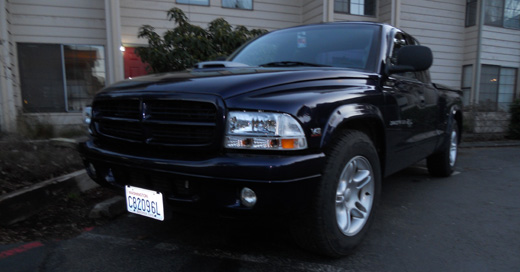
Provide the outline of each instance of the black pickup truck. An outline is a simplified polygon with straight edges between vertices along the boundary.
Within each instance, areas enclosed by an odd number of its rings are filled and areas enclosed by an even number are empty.
[[[110,85],[95,96],[88,118],[91,138],[79,146],[88,174],[99,184],[116,188],[125,193],[128,211],[160,220],[168,219],[176,211],[244,216],[281,215],[294,225],[293,232],[297,242],[308,249],[330,256],[345,256],[359,243],[369,227],[380,194],[382,178],[426,158],[429,172],[435,176],[448,176],[453,172],[462,125],[461,92],[432,83],[428,69],[434,61],[431,50],[406,33],[389,25],[373,23],[331,23],[295,27],[271,32],[244,45],[224,61],[203,62],[188,71],[144,76]]]

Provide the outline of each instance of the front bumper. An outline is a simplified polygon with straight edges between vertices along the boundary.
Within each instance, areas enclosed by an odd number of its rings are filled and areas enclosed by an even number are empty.
[[[79,145],[79,149],[90,176],[101,185],[116,188],[124,192],[124,186],[129,185],[159,191],[164,194],[164,199],[167,210],[187,211],[201,211],[212,212],[216,210],[223,212],[252,214],[251,213],[283,214],[296,211],[307,204],[311,196],[313,185],[320,180],[325,158],[325,154],[285,155],[239,154],[233,153],[206,158],[202,160],[189,160],[154,158],[130,155],[99,148],[90,140]],[[240,192],[245,186],[255,191],[258,200],[254,207],[249,208],[240,204]]]

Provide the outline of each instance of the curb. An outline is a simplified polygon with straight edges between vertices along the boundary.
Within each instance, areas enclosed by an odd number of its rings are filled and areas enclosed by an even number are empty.
[[[85,170],[80,170],[75,172],[32,185],[26,188],[22,189],[0,196],[0,225],[10,225],[23,220],[37,213],[48,204],[52,202],[55,196],[73,193],[83,192],[97,187],[98,185],[88,177]]]
[[[89,214],[89,218],[97,219],[98,218],[108,218],[112,219],[126,212],[126,199],[122,196],[116,196],[99,203],[95,205]]]

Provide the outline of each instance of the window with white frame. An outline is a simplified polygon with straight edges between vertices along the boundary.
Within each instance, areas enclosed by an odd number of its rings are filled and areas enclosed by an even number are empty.
[[[184,4],[197,5],[209,6],[209,0],[176,0],[176,3],[180,4]]]
[[[509,109],[509,105],[513,102],[515,93],[516,83],[516,77],[517,69],[490,65],[482,65],[481,78],[480,82],[479,103],[480,108],[491,111],[506,111]]]
[[[520,29],[520,0],[485,0],[485,11],[484,24],[488,25],[509,28]]]
[[[36,112],[81,112],[91,101],[96,92],[105,86],[105,76],[106,78],[104,47],[93,45],[73,45],[26,43],[18,43],[17,47],[23,105],[24,111],[29,113]]]
[[[245,9],[252,10],[253,8],[253,0],[222,0],[222,7],[227,8]]]
[[[340,13],[344,13],[354,15],[371,16],[375,16],[376,12],[376,0],[334,0],[334,11]]]

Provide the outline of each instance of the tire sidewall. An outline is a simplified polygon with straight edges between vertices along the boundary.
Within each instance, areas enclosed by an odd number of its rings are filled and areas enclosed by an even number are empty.
[[[323,178],[322,186],[324,197],[322,197],[323,227],[326,234],[326,241],[331,249],[338,255],[346,255],[359,244],[369,228],[373,220],[373,215],[379,199],[381,191],[381,171],[378,156],[373,145],[367,136],[359,132],[352,132],[346,140],[342,140],[333,151],[327,164]],[[352,236],[347,236],[338,228],[336,217],[336,205],[335,201],[337,188],[341,174],[344,168],[349,161],[356,156],[361,156],[367,159],[371,165],[374,178],[374,197],[368,220],[358,233]]]
[[[451,135],[454,129],[456,129],[457,136],[457,138],[459,134],[457,122],[454,118],[450,118],[450,122],[449,123],[444,145],[440,154],[442,157],[442,164],[443,164],[439,171],[442,172],[438,175],[443,176],[450,176],[454,171],[455,165],[457,164],[458,154],[455,160],[454,165],[450,165],[450,159],[451,139]],[[436,162],[437,158],[433,158],[433,162],[431,163],[438,163],[440,162]],[[457,145],[457,154],[458,152],[458,143]]]
[[[447,141],[447,148],[446,148],[448,166],[450,169],[452,173],[457,163],[458,156],[459,140],[458,142],[459,137],[459,133],[458,122],[453,118],[451,118],[451,120],[446,141]],[[457,141],[457,151],[455,159],[453,165],[454,166],[450,165],[451,142],[451,140],[453,131],[457,132],[456,133]]]

